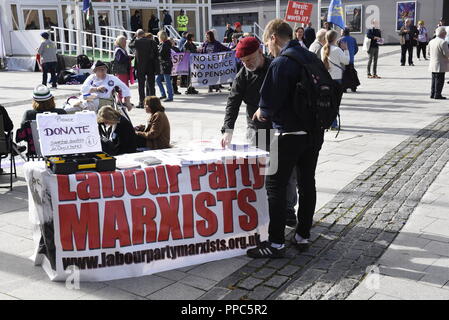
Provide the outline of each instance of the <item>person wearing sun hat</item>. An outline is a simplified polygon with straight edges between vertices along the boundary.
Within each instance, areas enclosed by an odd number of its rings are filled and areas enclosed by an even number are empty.
[[[64,109],[56,108],[54,98],[48,87],[42,84],[38,84],[33,91],[32,100],[32,109],[25,111],[22,120],[21,124],[21,128],[24,128],[26,122],[36,120],[37,113],[50,112],[60,114],[66,114],[66,111]]]

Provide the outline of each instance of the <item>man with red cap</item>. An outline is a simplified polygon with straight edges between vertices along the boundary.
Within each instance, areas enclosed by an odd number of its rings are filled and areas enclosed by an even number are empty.
[[[243,66],[237,74],[232,84],[231,91],[227,101],[224,123],[222,130],[222,137],[221,144],[223,149],[231,143],[235,124],[239,113],[240,107],[243,101],[247,106],[247,137],[248,141],[262,149],[269,150],[272,125],[270,121],[264,122],[260,122],[252,119],[258,108],[258,104],[260,100],[260,91],[267,72],[272,60],[264,56],[262,51],[261,44],[255,37],[246,37],[239,42],[236,48],[236,57],[241,60]],[[296,179],[292,179],[287,198],[287,225],[294,227],[296,224],[296,217],[294,208],[297,202]]]
[[[235,22],[234,25],[234,29],[235,27],[234,33],[238,33],[241,34],[239,33],[243,34],[242,25],[240,22]]]

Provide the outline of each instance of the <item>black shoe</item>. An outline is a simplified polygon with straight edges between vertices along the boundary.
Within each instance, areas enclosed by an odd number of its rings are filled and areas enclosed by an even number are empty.
[[[434,99],[439,100],[443,100],[447,99],[447,98],[443,96],[438,96],[440,97],[436,96],[438,97],[434,97]]]
[[[161,95],[160,100],[168,98],[166,96],[162,96]]]
[[[431,99],[435,99],[435,97],[434,96],[430,96]]]
[[[414,66],[414,64],[412,63],[410,64],[408,65],[410,66]]]
[[[357,89],[356,88],[352,88],[351,90],[353,93],[357,91]]]
[[[1,167],[0,170],[0,174],[3,174],[4,171]]]
[[[310,243],[309,242],[305,243],[298,243],[298,242],[295,237],[296,233],[292,236],[291,243],[300,251],[307,251],[310,245]]]
[[[174,91],[174,94],[177,95],[181,95],[181,92],[177,91]]]
[[[255,248],[254,248],[247,250],[247,256],[253,258],[257,259],[258,258],[284,258],[285,256],[285,250],[286,252],[285,245],[282,249],[277,249],[271,246],[270,242],[266,241],[259,243],[259,245]]]
[[[405,66],[406,65],[401,63],[401,66]]]
[[[212,93],[213,91],[213,89],[209,88],[208,93]]]

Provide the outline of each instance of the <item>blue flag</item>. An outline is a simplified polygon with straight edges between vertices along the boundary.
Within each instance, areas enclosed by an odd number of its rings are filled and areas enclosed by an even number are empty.
[[[83,12],[87,12],[89,9],[91,4],[91,0],[83,0]]]
[[[342,5],[341,0],[332,0],[329,6],[328,12],[328,16],[327,21],[332,23],[338,26],[343,29],[344,29],[345,25],[343,17],[343,9]]]

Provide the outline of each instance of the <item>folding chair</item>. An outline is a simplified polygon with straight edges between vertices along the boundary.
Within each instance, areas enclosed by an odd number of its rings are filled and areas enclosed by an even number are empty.
[[[9,188],[11,191],[13,187],[13,174],[17,179],[17,175],[15,159],[13,152],[12,131],[5,135],[3,117],[4,116],[0,115],[0,165],[1,163],[1,159],[7,159],[10,155],[10,168],[9,173],[1,173],[1,175],[10,175],[10,181],[9,186],[0,186],[0,188]]]

